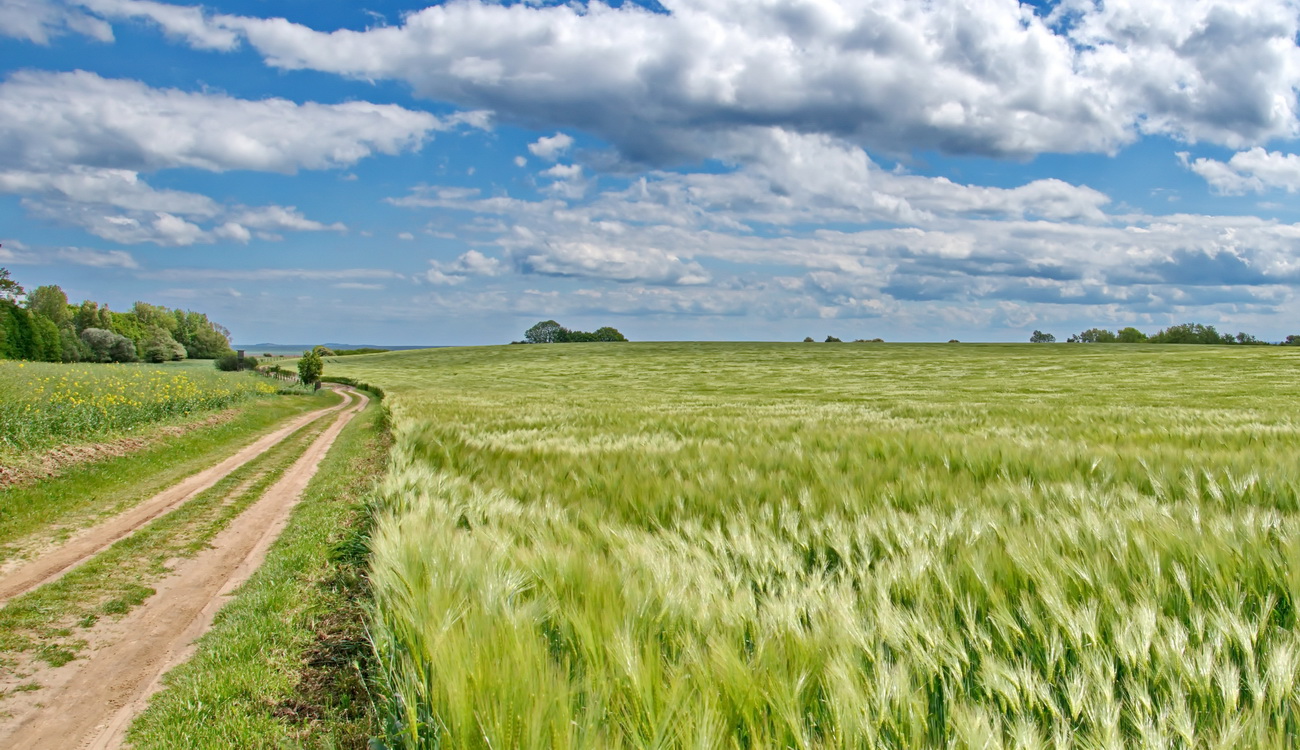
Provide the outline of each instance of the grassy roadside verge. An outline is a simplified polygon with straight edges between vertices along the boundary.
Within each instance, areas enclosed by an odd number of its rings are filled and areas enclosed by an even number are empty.
[[[218,615],[213,629],[200,640],[197,655],[165,676],[166,687],[136,720],[127,739],[136,749],[177,747],[177,737],[184,737],[186,747],[263,747],[364,748],[372,731],[370,708],[357,664],[370,658],[363,631],[365,590],[362,574],[367,536],[365,502],[384,468],[389,439],[384,427],[383,408],[377,399],[342,432],[264,564]]]
[[[106,516],[121,512],[194,473],[213,464],[277,426],[285,419],[337,403],[341,397],[328,391],[325,395],[287,396],[256,400],[242,407],[235,419],[191,432],[140,451],[102,461],[71,467],[60,476],[0,490],[0,562],[13,557],[22,551],[17,543],[59,539]]]

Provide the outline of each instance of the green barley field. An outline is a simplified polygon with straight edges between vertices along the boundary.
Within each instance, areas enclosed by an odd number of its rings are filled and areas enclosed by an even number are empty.
[[[1300,352],[1288,348],[1094,345],[575,344],[432,350],[340,358],[325,370],[376,384],[387,390],[397,438],[372,540],[373,638],[381,664],[378,691],[386,746],[394,748],[1290,748],[1300,746],[1300,503]]]

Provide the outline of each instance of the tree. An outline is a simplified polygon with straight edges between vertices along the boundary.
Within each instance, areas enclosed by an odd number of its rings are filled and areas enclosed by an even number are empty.
[[[105,362],[131,362],[136,360],[135,346],[131,340],[119,334],[99,328],[87,328],[81,332],[81,338],[90,351],[92,361]]]
[[[558,343],[566,339],[566,330],[554,320],[539,321],[525,332],[525,340],[532,344],[549,343]]]
[[[73,316],[73,322],[76,332],[79,334],[88,328],[100,328],[99,313],[98,304],[89,300],[85,300],[78,307]]]
[[[185,359],[186,352],[183,346],[176,342],[168,331],[160,326],[150,326],[147,331],[141,343],[141,355],[146,361],[157,363],[169,361],[180,361]]]
[[[825,338],[825,343],[842,343],[841,339],[834,336],[828,335],[826,339]]]
[[[1300,335],[1287,335],[1283,344],[1289,346],[1300,346]]]
[[[34,314],[42,316],[54,323],[60,329],[71,326],[72,321],[68,306],[68,300],[66,295],[58,285],[46,285],[35,288],[27,297],[27,306]]]
[[[323,362],[319,354],[313,351],[303,352],[303,356],[299,359],[297,367],[300,379],[305,384],[313,384],[318,382],[323,372]]]
[[[1049,333],[1045,333],[1036,329],[1031,335],[1030,340],[1031,343],[1053,343],[1057,340],[1054,335]]]
[[[22,300],[25,293],[24,288],[15,281],[11,279],[9,270],[0,266],[0,301],[4,301],[16,303]]]
[[[615,328],[608,326],[604,326],[596,330],[593,334],[595,341],[602,342],[626,342],[627,338]]]
[[[1148,341],[1148,336],[1140,330],[1130,326],[1119,330],[1116,336],[1117,343],[1144,343]]]
[[[804,343],[811,343],[815,342],[815,341],[810,335],[803,340]]]
[[[1220,335],[1212,325],[1204,325],[1196,323],[1186,323],[1171,326],[1158,332],[1150,338],[1150,343],[1171,344],[1227,344],[1236,343],[1235,338],[1228,334]]]
[[[1078,334],[1077,341],[1084,343],[1113,343],[1117,341],[1116,334],[1107,329],[1096,328],[1092,328]]]

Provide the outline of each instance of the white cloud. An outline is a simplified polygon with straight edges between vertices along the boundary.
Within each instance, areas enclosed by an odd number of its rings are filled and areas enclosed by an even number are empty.
[[[106,79],[90,72],[54,73],[26,71],[12,74],[0,87],[0,139],[7,147],[0,151],[0,168],[34,171],[56,171],[76,166],[144,171],[180,167],[219,171],[245,169],[289,173],[299,170],[346,167],[376,152],[392,154],[419,146],[430,132],[442,126],[434,116],[396,106],[354,102],[333,105],[299,104],[282,99],[246,100],[219,94],[195,93],[151,88],[137,81]]]
[[[200,7],[179,6],[146,0],[76,0],[85,8],[106,18],[143,18],[151,20],[173,37],[182,39],[197,49],[228,51],[238,46],[239,38],[235,32],[207,22]]]
[[[405,241],[413,241],[415,238],[414,234],[409,232],[402,232],[397,235],[398,239]]]
[[[346,226],[337,222],[329,225],[305,218],[295,207],[272,205],[253,209],[246,209],[234,215],[233,220],[241,225],[255,229],[267,231],[346,231]]]
[[[82,34],[104,42],[110,42],[114,39],[112,30],[109,24],[82,11],[59,3],[42,0],[0,0],[0,35],[25,40],[46,46],[55,37],[70,33]]]
[[[709,273],[696,262],[686,260],[656,247],[631,247],[584,241],[539,241],[529,233],[521,231],[503,241],[516,268],[522,273],[604,279],[616,281],[688,285],[704,284],[711,280]]]
[[[555,161],[561,155],[569,149],[573,142],[573,138],[562,132],[558,132],[553,136],[540,138],[535,142],[528,145],[528,150],[534,155],[549,161]]]
[[[504,266],[499,259],[488,257],[477,251],[470,250],[451,262],[429,261],[430,267],[424,276],[431,284],[452,285],[461,283],[471,277],[491,277],[500,275],[505,271]]]
[[[1223,194],[1261,193],[1269,190],[1283,189],[1290,193],[1300,191],[1300,155],[1269,151],[1258,147],[1232,155],[1227,163],[1202,157],[1191,161],[1185,152],[1180,152],[1179,156],[1185,166],[1205,179],[1212,189]]]
[[[662,0],[667,13],[652,13],[632,4],[504,4],[475,0],[435,5],[405,16],[401,26],[320,32],[284,19],[209,15],[198,33],[191,13],[161,14],[156,3],[115,0],[101,12],[109,17],[145,17],[198,46],[210,46],[234,32],[276,68],[318,70],[366,80],[404,79],[422,96],[470,107],[488,107],[510,120],[579,128],[596,133],[634,159],[660,161],[708,155],[714,134],[757,123],[842,137],[873,150],[935,149],[952,153],[1027,155],[1051,151],[1113,151],[1145,131],[1242,146],[1297,134],[1296,90],[1300,74],[1296,40],[1300,22],[1292,0],[1113,0],[1061,0],[1046,20],[1027,5],[1008,0],[915,2],[911,0],[847,0],[838,3],[780,0]]]
[[[522,168],[526,166],[528,162],[526,158],[522,156],[516,156],[514,159],[514,164],[518,167]]]
[[[346,282],[364,279],[398,279],[405,278],[399,273],[388,269],[356,268],[347,269],[263,268],[259,269],[171,269],[142,273],[141,278],[168,281],[215,281],[248,282],[307,281],[325,281]]]
[[[0,246],[0,262],[18,265],[36,265],[67,264],[103,268],[113,268],[135,269],[139,267],[137,261],[129,253],[119,250],[103,251],[86,248],[70,247],[31,249],[20,242],[6,239]]]
[[[112,208],[135,211],[160,211],[185,215],[211,217],[221,212],[220,204],[206,196],[174,190],[156,190],[140,179],[138,172],[120,169],[103,169],[74,166],[62,172],[0,171],[0,192],[43,195],[48,198],[83,203],[93,203]]]

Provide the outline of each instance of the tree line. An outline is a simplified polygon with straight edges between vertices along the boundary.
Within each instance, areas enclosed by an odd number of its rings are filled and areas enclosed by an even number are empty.
[[[553,320],[545,320],[537,323],[526,331],[524,341],[512,342],[518,344],[565,343],[590,342],[626,342],[627,338],[615,328],[607,326],[599,328],[593,332],[587,332],[565,328]]]
[[[73,305],[58,285],[39,286],[29,293],[11,277],[8,269],[0,268],[0,358],[56,362],[132,362],[142,360],[153,362],[174,361],[188,358],[213,359],[230,351],[229,331],[201,313],[136,302],[128,312],[118,312],[90,300]]]
[[[1272,342],[1266,341],[1244,332],[1234,334],[1218,332],[1214,326],[1195,323],[1185,323],[1170,326],[1150,335],[1130,326],[1115,331],[1099,328],[1091,328],[1069,337],[1066,343],[1136,343],[1169,344],[1237,345],[1272,345]],[[1035,330],[1030,337],[1030,343],[1053,343],[1057,340],[1053,334]],[[1300,335],[1288,335],[1281,345],[1300,345]]]

